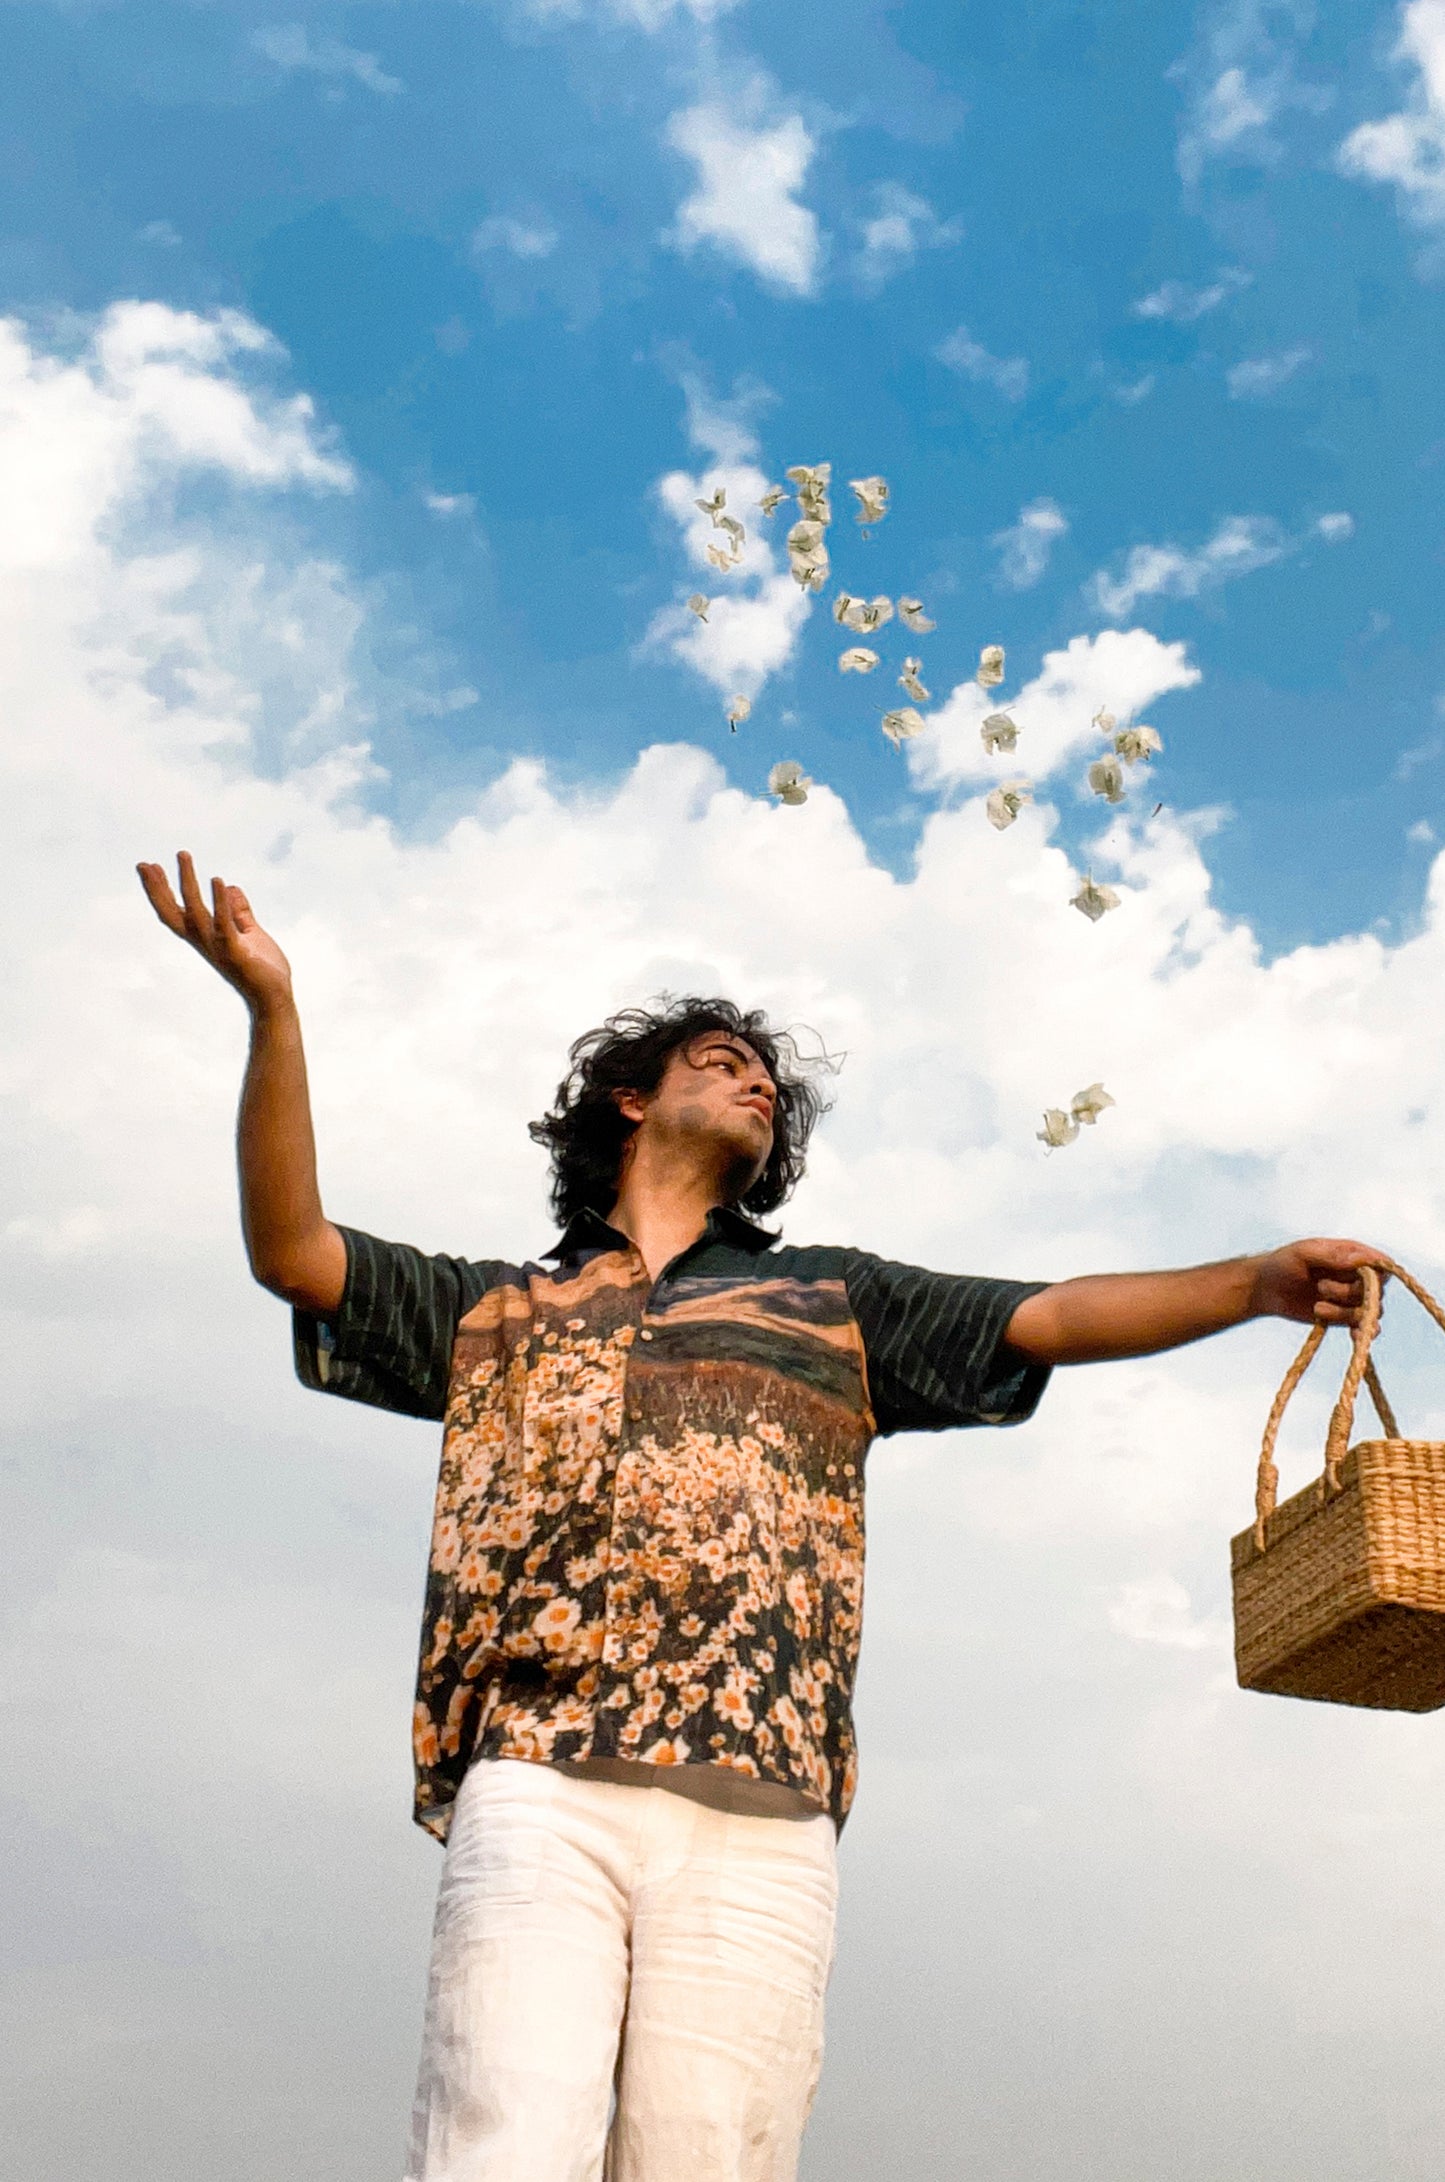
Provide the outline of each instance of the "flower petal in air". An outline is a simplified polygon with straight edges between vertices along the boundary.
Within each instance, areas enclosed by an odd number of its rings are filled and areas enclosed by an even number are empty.
[[[1126,789],[1122,767],[1117,757],[1111,756],[1094,761],[1088,768],[1087,780],[1091,790],[1113,806],[1126,800]]]
[[[1086,878],[1077,894],[1071,898],[1071,904],[1092,922],[1097,922],[1108,912],[1120,906],[1120,898],[1115,890],[1107,886],[1101,886],[1094,882],[1090,873]]]
[[[782,804],[797,805],[806,801],[808,789],[814,784],[796,760],[779,761],[770,771],[768,782],[769,790]]]
[[[687,608],[701,621],[706,623],[708,616],[708,611],[711,601],[706,595],[699,593],[693,593],[686,602]]]
[[[911,706],[888,711],[882,718],[882,730],[895,747],[900,747],[903,741],[911,739],[925,730],[926,723],[921,715]]]
[[[976,678],[980,686],[986,688],[996,687],[1004,681],[1005,667],[1005,652],[1003,646],[991,644],[982,647]]]
[[[840,655],[838,663],[840,672],[866,674],[872,672],[879,664],[879,654],[866,647],[850,647]]]
[[[866,527],[880,522],[888,512],[889,488],[886,480],[879,475],[850,481],[850,488],[860,503],[856,519],[860,525]]]
[[[905,659],[902,671],[898,679],[900,687],[917,702],[924,703],[929,701],[931,693],[920,678],[922,661],[916,658],[910,657]]]
[[[1116,1105],[1116,1101],[1104,1088],[1102,1084],[1097,1082],[1076,1093],[1071,1103],[1071,1115],[1076,1124],[1094,1125],[1102,1111]]]
[[[1069,1114],[1059,1109],[1046,1109],[1043,1114],[1044,1128],[1036,1133],[1038,1139],[1051,1149],[1063,1147],[1073,1142],[1079,1134],[1079,1123]]]
[[[998,830],[1004,830],[1015,822],[1023,805],[1032,802],[1031,781],[1020,778],[1003,782],[988,795],[985,806],[988,821]]]
[[[719,485],[709,499],[695,499],[695,505],[700,512],[707,514],[716,526],[722,511],[726,505],[726,489]]]
[[[905,596],[898,599],[897,608],[900,619],[912,633],[920,635],[930,633],[937,624],[924,612],[922,602],[917,598]]]
[[[1019,729],[1011,716],[1005,712],[996,712],[985,717],[980,728],[980,736],[986,750],[992,753],[1000,751],[1012,751],[1016,745]]]
[[[1130,766],[1142,760],[1146,762],[1163,747],[1161,738],[1151,726],[1141,724],[1117,732],[1114,737],[1114,751]]]
[[[746,695],[736,694],[730,700],[726,716],[731,729],[735,732],[738,725],[749,717],[752,709],[751,701]]]
[[[782,486],[770,484],[757,504],[764,517],[770,519],[782,501],[788,497]]]
[[[1116,715],[1102,707],[1094,716],[1091,724],[1104,735],[1112,735],[1117,725]]]

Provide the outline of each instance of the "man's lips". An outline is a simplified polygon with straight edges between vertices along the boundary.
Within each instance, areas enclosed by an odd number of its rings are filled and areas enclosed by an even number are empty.
[[[757,1098],[750,1098],[739,1102],[745,1109],[759,1114],[771,1124],[773,1117],[773,1109],[771,1103],[765,1100]]]

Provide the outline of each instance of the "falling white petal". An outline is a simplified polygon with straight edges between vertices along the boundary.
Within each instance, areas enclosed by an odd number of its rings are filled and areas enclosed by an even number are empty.
[[[921,660],[912,657],[905,659],[902,671],[898,679],[900,687],[917,702],[924,703],[929,701],[931,693],[920,678]]]
[[[879,665],[879,654],[866,647],[850,647],[840,655],[838,664],[840,672],[866,674],[871,672]]]
[[[1094,1125],[1102,1111],[1117,1104],[1115,1099],[1106,1091],[1101,1083],[1095,1083],[1076,1093],[1071,1103],[1071,1115],[1075,1122],[1090,1126]]]
[[[776,763],[770,771],[768,782],[769,790],[781,803],[795,805],[806,802],[808,790],[813,784],[797,761],[789,760]]]
[[[882,720],[882,730],[895,747],[900,747],[903,741],[911,739],[924,731],[926,723],[921,715],[912,707],[903,707],[885,713]]]
[[[726,489],[719,485],[709,499],[696,499],[695,504],[699,511],[709,516],[714,524],[718,523],[721,512],[726,505]]]
[[[1015,822],[1023,805],[1033,801],[1030,780],[1020,778],[1003,782],[988,795],[985,807],[989,822],[998,830],[1002,831]]]
[[[911,597],[900,597],[897,604],[898,616],[912,633],[920,635],[930,633],[937,624],[927,616],[919,599]]]
[[[988,714],[981,724],[980,733],[984,748],[991,753],[1013,750],[1016,744],[1019,730],[1011,716],[1005,712]]]
[[[1119,731],[1114,737],[1114,750],[1130,767],[1141,760],[1146,761],[1163,748],[1161,737],[1151,726],[1141,724]]]
[[[739,556],[720,545],[711,542],[706,545],[706,556],[711,565],[721,571],[728,571],[739,565]]]
[[[834,619],[841,625],[850,626],[849,617],[854,608],[862,603],[845,592],[840,592],[836,597],[833,608]]]
[[[729,515],[721,515],[716,519],[718,528],[722,529],[732,542],[735,553],[740,557],[746,541],[746,532],[742,523]]]
[[[788,497],[783,487],[770,484],[757,504],[764,517],[770,519],[784,499]]]
[[[1069,1114],[1060,1109],[1046,1109],[1043,1116],[1044,1128],[1036,1133],[1037,1139],[1050,1148],[1060,1148],[1073,1142],[1079,1134],[1079,1123]]]
[[[1119,804],[1125,800],[1126,790],[1123,771],[1117,757],[1111,756],[1094,761],[1089,767],[1087,778],[1090,789],[1111,804]]]
[[[828,488],[831,477],[831,464],[823,463],[809,467],[801,465],[788,468],[784,475],[797,487],[798,503],[805,517],[825,525],[831,521],[831,508],[828,496]]]
[[[1102,707],[1094,716],[1091,724],[1102,733],[1106,735],[1112,735],[1117,725],[1116,715]]]
[[[1003,646],[993,644],[982,647],[977,674],[977,680],[980,686],[986,688],[996,687],[1004,681],[1005,667],[1005,654]]]
[[[686,603],[689,610],[701,621],[706,622],[708,617],[708,611],[711,601],[706,595],[699,593],[694,593],[688,599]]]
[[[1092,922],[1097,922],[1108,912],[1119,906],[1120,898],[1115,889],[1095,883],[1090,873],[1086,878],[1078,893],[1071,898],[1071,904]]]
[[[830,564],[826,553],[810,555],[789,554],[790,573],[803,589],[815,593],[819,592],[825,587],[830,571]]]
[[[726,716],[731,729],[735,732],[738,725],[749,718],[752,708],[751,700],[745,695],[737,694],[730,699]]]
[[[858,499],[860,504],[856,519],[864,527],[879,523],[888,513],[889,488],[886,480],[879,475],[850,481],[850,489]]]
[[[869,601],[856,600],[852,602],[849,614],[845,618],[846,625],[858,633],[867,634],[874,633],[891,619],[893,614],[892,602],[888,597],[880,595]]]
[[[790,553],[809,555],[826,550],[825,527],[821,522],[806,517],[794,523],[787,533],[786,544]]]

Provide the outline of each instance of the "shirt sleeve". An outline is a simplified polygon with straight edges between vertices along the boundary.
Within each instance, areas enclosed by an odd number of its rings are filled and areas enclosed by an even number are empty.
[[[387,1242],[357,1230],[340,1227],[348,1258],[345,1284],[339,1310],[325,1319],[299,1309],[292,1310],[295,1371],[306,1387],[408,1415],[440,1420],[445,1412],[452,1349],[458,1322],[504,1272],[501,1263],[468,1261],[441,1255],[428,1256],[409,1246]]]
[[[1008,1345],[1004,1334],[1017,1305],[1049,1284],[943,1274],[850,1251],[846,1275],[849,1299],[864,1342],[871,1400],[878,1434],[1024,1422],[1032,1415],[1050,1376],[1050,1367],[1031,1361]]]

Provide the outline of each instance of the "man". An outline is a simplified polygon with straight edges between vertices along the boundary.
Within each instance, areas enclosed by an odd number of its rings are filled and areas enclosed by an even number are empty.
[[[532,1132],[551,1149],[560,1242],[528,1266],[428,1256],[330,1223],[319,1196],[301,1036],[287,962],[238,889],[215,879],[209,909],[183,854],[178,903],[160,866],[138,867],[155,912],[241,992],[253,1025],[238,1127],[243,1231],[256,1279],[293,1304],[297,1368],[306,1385],[445,1422],[414,1718],[417,1820],[446,1844],[407,2182],[594,2182],[605,2164],[611,2182],[788,2182],[816,2083],[835,1900],[834,1842],[855,1788],[851,1702],[862,1607],[864,1454],[875,1433],[1023,1421],[1034,1410],[1053,1365],[1155,1353],[1263,1314],[1345,1324],[1357,1309],[1365,1245],[1321,1239],[1193,1270],[1027,1283],[933,1274],[846,1248],[789,1248],[756,1224],[796,1183],[822,1097],[788,1039],[725,1001],[683,1001],[618,1017],[578,1042],[554,1110]]]

